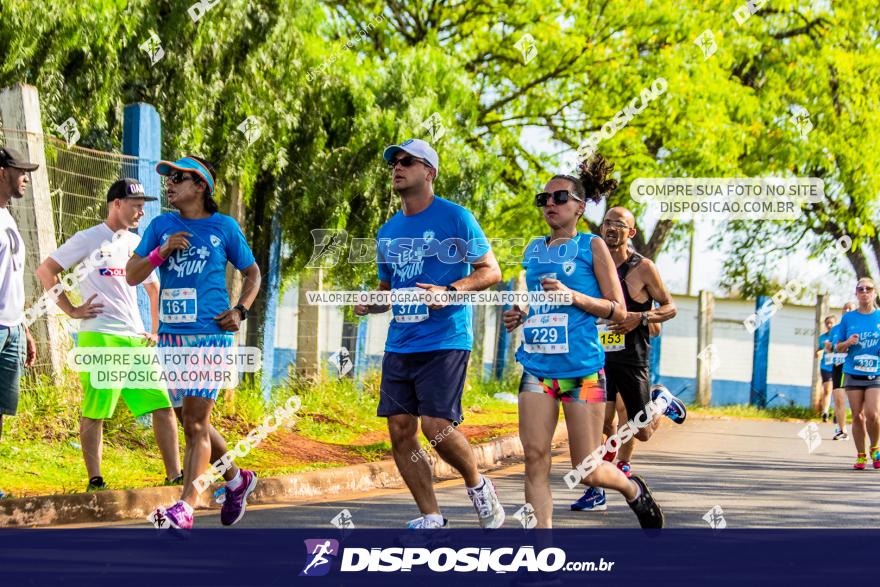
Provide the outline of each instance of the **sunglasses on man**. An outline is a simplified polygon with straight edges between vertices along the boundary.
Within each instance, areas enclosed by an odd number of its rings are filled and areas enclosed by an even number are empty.
[[[567,190],[559,190],[551,193],[547,192],[540,193],[535,196],[535,205],[538,207],[542,207],[546,206],[551,197],[556,205],[566,204],[571,199],[578,201],[584,201]]]
[[[603,226],[611,229],[624,230],[629,230],[629,226],[624,222],[608,220],[603,220]]]
[[[407,155],[399,158],[388,161],[387,164],[390,170],[392,170],[399,164],[406,168],[410,167],[416,163],[420,163],[429,167],[432,167],[428,163],[422,160],[411,155]]]

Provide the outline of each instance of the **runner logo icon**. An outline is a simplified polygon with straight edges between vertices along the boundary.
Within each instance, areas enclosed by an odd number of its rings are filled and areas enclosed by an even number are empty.
[[[339,544],[337,540],[331,539],[305,539],[305,544],[307,555],[306,563],[299,576],[323,576],[328,574],[331,568],[333,559],[336,558],[339,552]]]

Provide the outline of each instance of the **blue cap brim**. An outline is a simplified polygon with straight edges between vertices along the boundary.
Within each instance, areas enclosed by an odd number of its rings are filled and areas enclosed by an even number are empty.
[[[212,196],[214,192],[214,183],[207,169],[196,161],[188,157],[184,157],[174,162],[168,161],[160,161],[156,167],[157,174],[165,176],[169,175],[174,171],[192,172],[199,176],[209,187]]]
[[[407,152],[403,148],[398,145],[391,145],[384,150],[383,154],[383,158],[386,162],[390,162],[393,156],[397,153],[402,151]]]

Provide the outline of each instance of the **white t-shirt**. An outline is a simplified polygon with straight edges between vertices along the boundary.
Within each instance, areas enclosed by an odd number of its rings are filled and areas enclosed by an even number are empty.
[[[14,219],[6,207],[0,209],[0,326],[14,327],[22,323],[25,299],[24,284],[25,246]]]
[[[91,228],[78,232],[49,256],[65,270],[90,258],[95,250],[101,249],[106,266],[97,267],[88,273],[79,285],[83,303],[97,293],[92,303],[100,303],[104,306],[96,318],[81,320],[80,331],[113,334],[124,336],[141,336],[145,331],[137,301],[137,288],[127,285],[125,267],[140,240],[139,236],[129,231],[124,231],[118,240],[114,240],[114,233],[104,222]],[[152,272],[144,283],[158,281]]]

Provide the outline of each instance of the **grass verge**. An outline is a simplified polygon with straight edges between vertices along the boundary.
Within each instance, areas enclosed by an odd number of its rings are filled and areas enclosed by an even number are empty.
[[[334,379],[326,375],[320,384],[299,379],[274,387],[267,406],[257,383],[245,383],[227,397],[222,394],[214,410],[212,423],[226,438],[230,448],[293,395],[299,395],[302,403],[295,424],[289,428],[277,430],[246,456],[236,461],[243,466],[258,470],[261,476],[274,476],[377,460],[389,456],[390,447],[385,420],[374,415],[379,396],[379,372],[373,372],[357,381],[348,378]],[[57,382],[44,377],[24,379],[18,416],[4,418],[3,436],[0,440],[0,488],[13,497],[82,492],[88,481],[80,445],[79,426],[80,387],[75,376],[70,373]],[[102,475],[111,488],[122,489],[154,486],[162,483],[165,473],[148,419],[135,419],[121,401],[113,418],[105,421],[102,466]],[[469,379],[463,396],[464,420],[462,431],[480,442],[517,431],[517,404],[493,397],[497,393],[515,394],[515,383],[511,381],[484,383]],[[184,437],[180,430],[179,437],[182,452]]]

